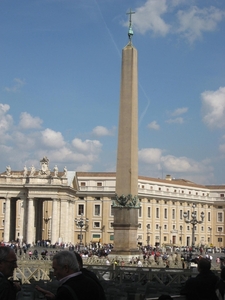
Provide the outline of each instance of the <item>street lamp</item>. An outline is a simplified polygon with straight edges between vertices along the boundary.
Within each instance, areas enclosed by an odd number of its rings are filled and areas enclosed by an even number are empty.
[[[82,213],[81,216],[79,219],[75,218],[75,220],[74,220],[78,228],[79,226],[80,230],[80,245],[82,245],[82,230],[84,226],[86,228],[87,226],[88,220],[89,222],[88,218],[84,218]]]
[[[182,234],[183,226],[181,224],[180,228],[181,232],[181,239],[180,237],[181,247],[182,245]]]
[[[48,211],[44,212],[46,213],[45,216],[46,217],[42,219],[44,220],[46,227],[46,234],[44,235],[48,235],[46,237],[46,239],[48,239],[50,238],[49,234],[50,236],[50,232],[48,232],[48,223],[51,219],[51,217],[48,217]]]
[[[161,246],[161,228],[163,227],[159,226],[159,246]]]
[[[194,241],[195,233],[195,225],[203,223],[204,217],[204,212],[201,212],[201,216],[200,214],[201,220],[197,220],[197,212],[195,210],[196,205],[194,204],[193,203],[192,208],[193,210],[191,214],[191,219],[188,219],[188,215],[187,212],[184,212],[183,217],[184,215],[185,223],[190,223],[192,226],[192,248],[196,247],[195,246],[195,239]]]
[[[150,235],[149,237],[150,231],[149,233],[150,228],[150,224],[147,224],[146,228],[147,226],[147,244],[149,247]]]
[[[210,232],[210,242],[209,240],[210,244],[210,247],[212,247],[212,235],[211,237],[212,232],[212,228],[210,226],[208,229]]]

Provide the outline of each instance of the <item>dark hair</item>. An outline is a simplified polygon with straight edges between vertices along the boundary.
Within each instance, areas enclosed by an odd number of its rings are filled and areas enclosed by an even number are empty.
[[[6,246],[2,246],[4,247],[0,247],[0,261],[4,261],[7,257],[11,251],[13,251],[10,247]]]
[[[211,263],[210,260],[209,260],[205,258],[201,258],[198,263],[199,272],[205,272],[209,271],[211,267]]]
[[[75,251],[74,252],[74,253],[77,259],[80,269],[83,268],[83,261],[81,255]]]

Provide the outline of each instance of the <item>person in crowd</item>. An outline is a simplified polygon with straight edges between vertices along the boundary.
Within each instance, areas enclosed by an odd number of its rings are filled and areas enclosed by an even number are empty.
[[[101,296],[101,299],[105,299],[106,300],[106,299],[105,295],[104,290],[98,278],[95,273],[91,271],[86,268],[83,267],[83,260],[80,254],[76,252],[74,252],[78,262],[79,266],[79,268],[82,273],[83,274],[88,277],[95,281],[98,285],[99,292]]]
[[[189,300],[218,300],[217,296],[216,295],[216,286],[219,279],[210,269],[211,269],[211,261],[205,258],[201,258],[198,262],[198,270],[199,274],[195,277],[194,278],[190,278],[186,281],[185,285],[181,290],[180,294],[182,295],[186,295],[186,299]]]
[[[224,268],[221,270],[220,279],[217,284],[216,287],[216,294],[218,298],[218,300],[224,300],[225,298],[225,268]]]
[[[9,247],[5,246],[1,247],[0,248],[0,299],[3,300],[16,300],[17,294],[17,292],[21,289],[19,284],[13,283],[14,282],[8,279],[8,278],[13,276],[14,269],[17,268],[17,258],[14,250]]]
[[[54,271],[54,275],[59,282],[59,287],[57,291],[56,295],[47,290],[43,289],[37,285],[36,288],[39,291],[44,294],[47,299],[62,300],[66,300],[64,299],[71,300],[75,299],[82,300],[92,299],[99,300],[104,300],[100,294],[98,286],[96,282],[90,278],[82,274],[82,273],[79,269],[79,265],[76,257],[74,252],[64,250],[59,252],[53,256],[53,261],[52,266]]]

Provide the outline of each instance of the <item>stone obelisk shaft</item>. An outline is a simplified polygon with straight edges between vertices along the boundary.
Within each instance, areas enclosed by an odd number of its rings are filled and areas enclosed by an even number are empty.
[[[118,136],[117,162],[116,177],[116,193],[119,197],[122,195],[126,196],[130,195],[134,196],[138,196],[138,89],[137,66],[137,51],[130,42],[122,51],[121,89],[120,94],[120,110]],[[114,208],[114,241],[115,251],[119,254],[131,255],[137,253],[137,238],[138,216],[138,208],[125,207],[121,208]]]

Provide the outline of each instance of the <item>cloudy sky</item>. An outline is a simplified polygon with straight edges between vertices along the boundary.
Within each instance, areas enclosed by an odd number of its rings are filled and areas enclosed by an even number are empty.
[[[225,0],[54,0],[0,0],[0,173],[4,171],[9,164],[13,170],[22,170],[25,164],[29,170],[32,164],[39,170],[42,156],[49,157],[51,171],[57,163],[60,172],[65,165],[69,171],[115,171],[116,159],[120,85],[121,55],[122,48],[128,43],[128,12],[131,8],[136,13],[132,15],[134,35],[133,43],[138,51],[139,97],[139,175],[160,178],[164,178],[168,174],[175,178],[184,178],[202,184],[225,184],[225,12]]]

